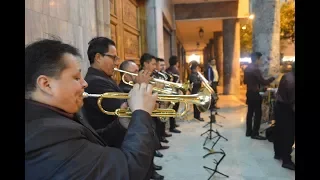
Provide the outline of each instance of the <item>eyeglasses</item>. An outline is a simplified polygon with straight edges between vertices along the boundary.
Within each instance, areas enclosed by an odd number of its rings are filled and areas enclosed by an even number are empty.
[[[113,59],[113,61],[117,61],[121,58],[117,57],[119,56],[107,54],[106,53],[101,55],[106,56],[107,56]]]

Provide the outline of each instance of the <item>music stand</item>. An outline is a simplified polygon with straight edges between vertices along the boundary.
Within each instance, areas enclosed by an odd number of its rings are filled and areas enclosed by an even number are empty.
[[[213,122],[216,122],[216,119],[215,114],[212,113],[210,118],[210,122],[208,123],[210,126],[210,128],[205,132],[200,135],[202,136],[207,133],[208,133],[208,135],[205,140],[203,144],[204,147],[205,145],[206,144],[208,139],[212,140],[213,139],[217,137],[219,138],[214,142],[214,143],[211,149],[213,149],[213,148],[215,145],[220,139],[221,138],[226,139],[224,140],[229,141],[219,133],[218,130],[214,131],[212,127]],[[212,137],[212,132],[216,133],[216,136],[214,137]]]
[[[217,109],[211,108],[210,109],[210,117],[209,115],[210,120],[207,124],[203,126],[203,128],[209,125],[211,122],[220,127],[224,127],[221,125],[216,123],[216,119],[212,117],[216,115],[221,117],[225,119],[227,117],[221,116],[223,115],[218,114]]]
[[[214,163],[215,165],[214,169],[210,168],[206,166],[203,166],[203,168],[213,171],[209,178],[207,179],[210,180],[212,176],[216,173],[217,173],[226,177],[229,178],[229,176],[220,172],[217,170],[219,165],[223,159],[224,159],[226,155],[224,151],[221,148],[220,150],[222,151],[218,152],[213,152],[207,155],[206,155],[202,157],[204,158],[209,155],[212,154],[222,154],[222,157],[218,160],[220,161],[218,161],[214,159]]]

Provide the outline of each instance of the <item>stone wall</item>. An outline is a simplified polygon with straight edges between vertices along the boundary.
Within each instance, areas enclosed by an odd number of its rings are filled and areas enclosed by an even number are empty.
[[[63,42],[68,43],[78,48],[83,58],[82,63],[82,73],[85,75],[89,66],[89,62],[86,53],[90,39],[98,35],[98,30],[105,35],[109,35],[108,25],[104,28],[99,27],[102,24],[108,24],[108,19],[100,19],[99,25],[97,28],[97,19],[96,4],[108,9],[108,4],[109,0],[104,1],[100,0],[95,1],[91,0],[25,0],[25,44],[28,44],[39,39],[53,37],[51,36],[59,37]],[[101,17],[101,13],[106,13],[100,10],[97,17]]]

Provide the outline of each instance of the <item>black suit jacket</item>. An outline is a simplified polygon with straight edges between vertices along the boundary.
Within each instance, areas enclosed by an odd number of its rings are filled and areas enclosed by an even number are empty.
[[[25,179],[28,180],[48,179],[53,180],[64,180],[83,179],[98,180],[102,179],[123,180],[139,180],[144,179],[151,164],[156,144],[156,139],[152,122],[151,117],[147,112],[140,110],[133,112],[132,119],[129,125],[127,133],[120,148],[116,148],[108,147],[104,141],[93,129],[90,125],[77,116],[73,119],[64,115],[58,111],[50,108],[42,104],[27,100],[25,102]],[[108,134],[108,130],[104,130],[102,134]]]
[[[85,78],[89,86],[85,90],[86,92],[94,94],[102,94],[106,92],[122,92],[114,80],[103,72],[99,70],[89,67],[88,71]],[[88,122],[95,130],[100,131],[100,129],[103,129],[118,120],[118,116],[108,115],[104,114],[98,107],[97,102],[97,98],[85,98],[84,101],[83,112],[88,119]],[[115,147],[120,147],[126,131],[123,128],[114,126],[118,130],[114,130],[115,134],[111,137],[103,137],[105,141],[107,141],[108,145]],[[120,108],[121,104],[126,101],[119,99],[115,99],[107,98],[102,101],[102,107],[106,110],[112,112]]]
[[[199,77],[197,72],[192,72],[190,75],[189,79],[191,84],[192,82],[193,84],[193,85],[191,93],[194,94],[198,93],[201,87],[201,83],[202,83],[201,79]]]

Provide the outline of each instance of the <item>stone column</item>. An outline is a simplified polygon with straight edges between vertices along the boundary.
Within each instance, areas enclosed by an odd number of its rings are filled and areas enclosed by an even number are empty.
[[[211,59],[215,58],[214,57],[214,42],[213,37],[212,40],[211,38],[209,42],[210,44],[210,49],[211,47],[210,51]]]
[[[96,0],[95,3],[96,15],[97,31],[97,35],[99,36],[103,36],[111,38],[110,20],[110,1],[100,0]]]
[[[262,72],[265,77],[270,76],[278,75],[280,66],[280,4],[279,0],[252,0],[252,10],[255,17],[253,20],[253,52],[262,52],[264,62],[261,68]],[[268,62],[268,57],[272,59]]]
[[[240,24],[238,19],[225,19],[227,20],[223,20],[223,53],[224,57],[223,64],[223,72],[224,77],[223,81],[224,83],[223,90],[223,94],[228,95],[234,95],[238,96],[240,93],[240,61],[239,63],[240,55]]]
[[[177,47],[176,34],[176,30],[172,30],[171,33],[171,55],[177,55],[178,54],[177,51]]]
[[[203,54],[203,62],[205,63],[207,60],[207,45],[204,49]]]
[[[214,49],[215,55],[217,66],[217,70],[219,74],[219,85],[222,86],[223,86],[223,77],[224,79],[223,70],[223,36],[222,31],[218,31],[220,32],[214,32]]]
[[[160,57],[164,57],[164,53],[163,34],[163,25],[162,8],[161,10],[162,5],[162,1],[152,0],[147,0],[146,3],[147,26],[146,30],[147,30],[147,48],[149,53],[155,56]]]

